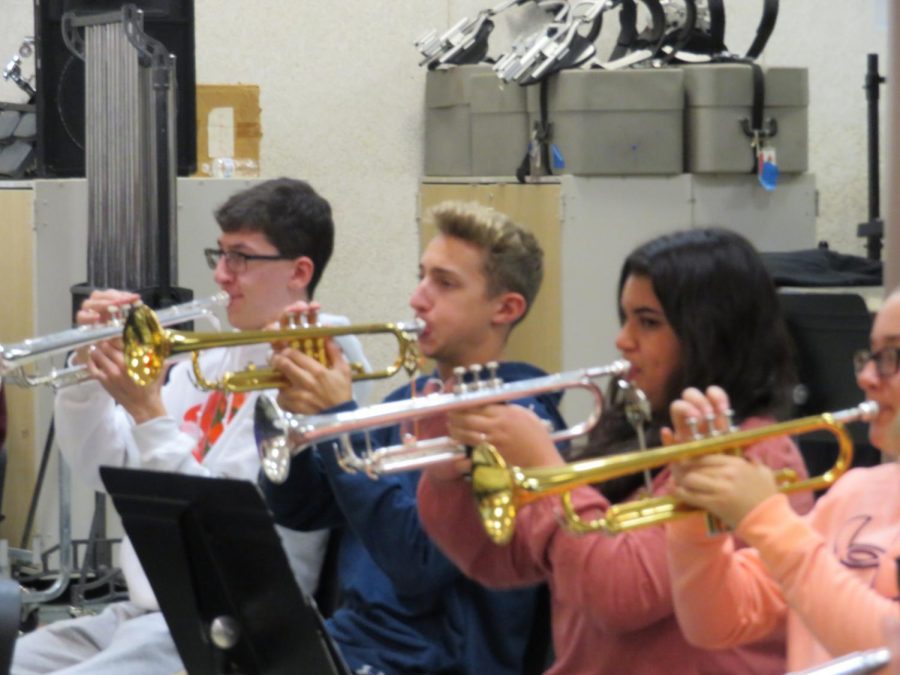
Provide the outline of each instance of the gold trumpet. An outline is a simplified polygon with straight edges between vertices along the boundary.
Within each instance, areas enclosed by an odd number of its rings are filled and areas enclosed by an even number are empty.
[[[649,498],[610,506],[601,519],[583,520],[572,503],[570,491],[577,487],[596,483],[708,454],[740,451],[744,447],[769,438],[786,435],[799,435],[825,429],[838,439],[839,453],[835,464],[822,475],[800,480],[792,470],[776,471],[780,491],[786,493],[827,488],[850,467],[854,446],[845,426],[849,422],[870,420],[878,413],[878,405],[870,400],[856,407],[841,411],[806,417],[749,430],[739,431],[673,445],[576,462],[563,467],[542,467],[528,468],[510,467],[491,444],[481,444],[473,450],[472,486],[477,505],[486,531],[494,543],[507,544],[513,536],[516,514],[521,507],[539,499],[554,495],[562,495],[565,524],[574,533],[602,532],[613,534],[678,518],[700,512],[670,497]]]
[[[158,378],[167,358],[180,353],[192,353],[193,374],[200,389],[238,392],[283,387],[287,385],[286,379],[276,370],[269,368],[258,368],[252,364],[244,371],[228,373],[218,383],[204,378],[199,362],[199,350],[278,342],[285,342],[324,364],[328,362],[325,346],[325,338],[364,334],[392,334],[398,341],[398,355],[394,362],[380,371],[368,372],[358,363],[350,364],[353,381],[392,377],[402,368],[410,375],[418,369],[419,355],[416,337],[423,327],[417,323],[391,323],[339,326],[308,326],[290,327],[277,330],[242,331],[233,333],[177,331],[163,328],[155,313],[146,306],[139,306],[130,313],[125,323],[123,335],[126,370],[133,381],[144,387]]]

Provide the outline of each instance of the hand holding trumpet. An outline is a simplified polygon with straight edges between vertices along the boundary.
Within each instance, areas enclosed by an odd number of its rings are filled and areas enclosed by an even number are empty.
[[[105,290],[93,291],[89,297],[84,301],[76,314],[76,324],[80,326],[108,323],[121,316],[124,308],[140,300],[140,296],[134,293],[110,289]],[[87,364],[90,360],[90,353],[95,345],[86,345],[76,350],[73,359],[73,363],[80,364]],[[117,338],[105,342],[117,344],[121,350],[121,340]]]
[[[490,443],[499,451],[509,465],[522,467],[549,466],[562,466],[564,462],[550,437],[546,424],[530,409],[514,404],[495,404],[482,407],[452,412],[448,414],[449,435],[462,444],[473,447],[481,443]]]
[[[274,353],[270,365],[288,381],[288,386],[279,390],[277,402],[282,409],[292,413],[307,415],[314,414],[349,401],[353,398],[352,389],[352,373],[342,351],[332,338],[327,337],[324,344],[327,365],[282,341],[273,343]],[[297,302],[287,307],[280,323],[281,328],[290,328],[295,316],[305,314],[311,324],[315,324],[319,308],[318,303]]]
[[[711,513],[733,529],[761,502],[779,491],[775,475],[768,466],[748,458],[729,454],[710,454],[673,463],[671,468],[674,487],[671,495],[677,500]],[[727,393],[719,387],[711,386],[705,393],[695,388],[685,390],[681,398],[670,404],[670,415],[674,429],[664,429],[661,435],[665,444],[694,441],[699,433],[703,437],[731,432],[729,419],[730,405]]]
[[[135,383],[127,373],[121,337],[107,339],[77,350],[72,362],[86,365],[88,372],[132,417],[137,425],[166,414],[161,397],[161,385],[164,378],[159,378],[150,386],[144,387]],[[109,289],[93,292],[84,302],[76,315],[77,325],[91,325],[108,322],[121,314],[121,308],[139,301],[141,297],[134,293]]]

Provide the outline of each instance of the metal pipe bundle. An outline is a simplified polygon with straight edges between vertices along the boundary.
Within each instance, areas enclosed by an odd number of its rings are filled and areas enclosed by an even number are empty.
[[[143,13],[133,5],[125,5],[121,11],[89,15],[67,14],[63,20],[63,33],[68,47],[85,61],[86,174],[88,187],[88,282],[89,286],[133,289],[168,288],[177,276],[175,237],[175,91],[174,58],[163,45],[143,33]]]

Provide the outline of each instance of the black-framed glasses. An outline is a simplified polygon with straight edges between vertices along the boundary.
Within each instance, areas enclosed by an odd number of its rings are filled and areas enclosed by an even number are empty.
[[[266,255],[248,254],[237,251],[225,251],[221,249],[205,248],[204,253],[208,265],[211,269],[215,270],[220,259],[224,258],[226,267],[231,272],[235,274],[239,274],[245,271],[247,266],[248,261],[256,260],[271,261],[293,259],[289,256],[279,255]]]
[[[897,373],[900,366],[900,348],[896,347],[886,347],[874,353],[869,350],[860,350],[855,353],[853,359],[854,369],[857,375],[862,371],[870,360],[874,362],[877,374],[882,378],[886,378],[891,377]]]

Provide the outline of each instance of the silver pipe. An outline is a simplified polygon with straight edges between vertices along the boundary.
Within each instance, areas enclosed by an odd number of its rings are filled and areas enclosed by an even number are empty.
[[[71,524],[71,471],[65,459],[60,455],[59,462],[58,491],[59,499],[59,573],[52,585],[43,591],[22,593],[22,603],[26,605],[52,601],[62,595],[69,585],[73,569],[73,558]]]
[[[878,671],[888,665],[891,660],[891,651],[887,648],[877,648],[864,651],[853,652],[828,662],[824,664],[800,671],[795,671],[786,675],[864,675]]]

